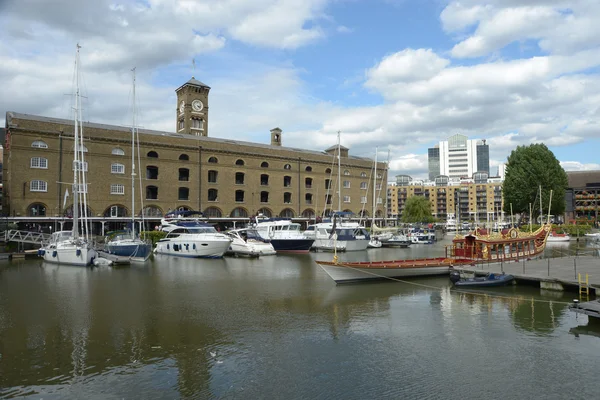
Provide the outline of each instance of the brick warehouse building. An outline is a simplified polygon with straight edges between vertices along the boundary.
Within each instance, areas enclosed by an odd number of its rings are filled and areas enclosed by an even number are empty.
[[[270,145],[208,137],[208,86],[193,78],[177,89],[176,133],[139,129],[141,164],[139,174],[143,176],[142,189],[146,217],[158,218],[170,210],[181,209],[197,210],[212,218],[243,218],[260,213],[269,216],[311,218],[322,213],[326,201],[337,210],[337,144],[324,151],[312,151],[282,146],[282,131],[278,128],[272,129]],[[4,157],[3,213],[12,217],[62,217],[71,213],[72,205],[69,196],[63,209],[65,190],[72,191],[73,121],[69,120],[7,112]],[[130,216],[131,194],[131,128],[93,123],[83,123],[85,160],[88,168],[88,213],[97,221],[123,219]],[[347,148],[341,147],[341,209],[358,214],[364,209],[367,215],[371,215],[373,201],[370,181],[373,165],[372,159],[349,156]],[[379,182],[387,182],[386,164],[378,163]],[[379,200],[376,215],[383,216],[383,201]],[[139,216],[140,202],[136,199],[136,212]],[[136,181],[136,197],[139,198],[139,185]]]

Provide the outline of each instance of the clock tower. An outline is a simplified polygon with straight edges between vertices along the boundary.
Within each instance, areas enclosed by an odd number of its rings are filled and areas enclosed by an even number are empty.
[[[176,132],[198,136],[208,136],[208,95],[211,88],[193,77],[183,85],[176,89],[177,98],[176,115]]]

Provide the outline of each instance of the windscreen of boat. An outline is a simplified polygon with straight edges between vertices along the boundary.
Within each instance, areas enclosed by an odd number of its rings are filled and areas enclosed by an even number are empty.
[[[249,239],[260,241],[263,241],[262,237],[259,234],[256,230],[249,230],[251,229],[244,231],[246,234],[246,238]]]
[[[188,233],[195,234],[210,234],[217,233],[216,229],[214,227],[210,226],[211,227],[205,226],[201,226],[203,227],[188,227],[187,229]]]

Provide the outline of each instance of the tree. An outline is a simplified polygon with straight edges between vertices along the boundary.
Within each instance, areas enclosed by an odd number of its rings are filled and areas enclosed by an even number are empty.
[[[412,196],[406,201],[404,210],[402,214],[402,222],[407,223],[414,223],[425,222],[427,223],[435,221],[431,213],[431,208],[429,200],[422,196]]]
[[[540,213],[539,186],[542,190],[542,214],[546,215],[548,211],[548,206],[550,199],[550,191],[552,190],[552,201],[550,215],[562,215],[565,210],[565,193],[568,183],[567,175],[554,155],[543,143],[519,146],[511,152],[507,162],[505,180],[503,185],[504,209],[506,213],[511,213],[511,203],[513,213],[529,214],[530,203],[533,210],[533,215],[537,217]]]

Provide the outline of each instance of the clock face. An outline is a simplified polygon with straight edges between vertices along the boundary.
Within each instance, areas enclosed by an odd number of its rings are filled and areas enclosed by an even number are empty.
[[[179,110],[182,114],[183,113],[185,105],[185,103],[183,100],[180,104]]]
[[[192,103],[192,107],[194,111],[201,111],[203,108],[203,103],[199,100],[194,100]]]

